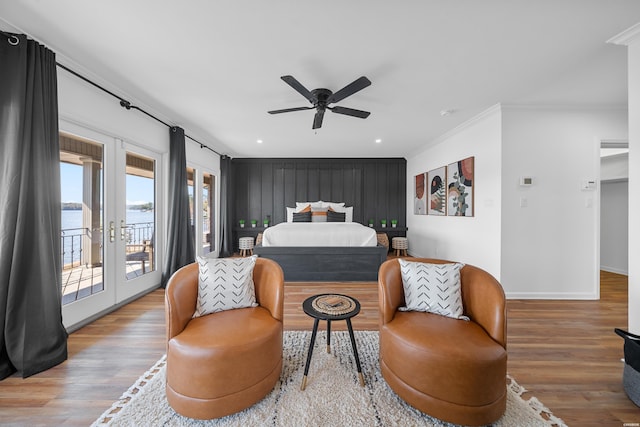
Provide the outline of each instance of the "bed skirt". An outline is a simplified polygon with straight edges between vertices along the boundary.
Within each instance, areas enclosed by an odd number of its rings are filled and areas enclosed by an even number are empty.
[[[379,267],[386,260],[388,249],[379,244],[377,246],[363,247],[284,247],[256,245],[253,249],[254,254],[276,261],[283,269],[285,281],[377,281]]]

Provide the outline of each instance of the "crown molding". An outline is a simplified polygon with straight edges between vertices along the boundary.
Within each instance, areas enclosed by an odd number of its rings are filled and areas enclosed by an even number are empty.
[[[437,145],[445,141],[466,129],[488,117],[501,111],[502,106],[499,102],[490,107],[480,113],[432,140],[427,145],[427,147],[432,147]],[[420,151],[424,151],[425,147],[421,147]]]
[[[639,23],[623,31],[617,35],[607,40],[607,44],[608,43],[619,45],[623,45],[628,46],[632,44],[640,41],[640,23]]]
[[[628,106],[624,104],[502,104],[502,110],[505,111],[624,111],[628,110]]]

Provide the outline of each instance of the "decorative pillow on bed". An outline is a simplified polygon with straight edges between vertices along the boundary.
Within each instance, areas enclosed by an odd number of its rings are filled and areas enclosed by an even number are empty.
[[[333,210],[336,212],[345,213],[345,222],[353,222],[353,207],[342,207],[336,206],[336,207],[329,208]]]
[[[253,277],[253,271],[257,255],[243,258],[210,258],[197,256],[197,261],[199,265],[198,294],[194,318],[221,311],[239,308],[257,307]]]
[[[318,201],[314,202],[296,202],[296,208],[298,209],[303,208],[307,206],[309,206],[312,208],[317,207],[315,208],[319,208],[323,207],[323,202],[321,201]]]
[[[299,212],[294,212],[292,215],[292,222],[312,222],[312,212],[303,212],[297,213]]]
[[[287,215],[287,222],[293,222],[293,213],[310,212],[311,212],[311,206],[309,205],[305,205],[298,207],[294,208],[290,207],[286,207]]]
[[[327,207],[313,207],[312,205],[311,209],[311,213],[312,217],[311,222],[327,222],[327,212],[329,208]]]
[[[402,311],[420,311],[433,313],[457,319],[469,320],[469,318],[463,315],[463,306],[461,292],[460,271],[464,264],[458,263],[435,264],[407,261],[399,258],[406,306],[398,309]]]
[[[337,212],[335,211],[331,208],[329,208],[327,212],[327,222],[345,222],[345,212]]]
[[[335,203],[337,202],[326,202],[322,201],[322,207],[331,208],[337,211],[339,211],[340,208],[344,208],[345,204],[345,202]]]

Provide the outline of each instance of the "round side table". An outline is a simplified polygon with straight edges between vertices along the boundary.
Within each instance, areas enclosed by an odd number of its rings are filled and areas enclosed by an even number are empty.
[[[331,322],[345,319],[350,337],[360,383],[361,387],[365,385],[355,339],[351,322],[351,318],[357,315],[360,311],[360,303],[354,298],[345,295],[337,294],[322,294],[309,297],[304,301],[302,306],[305,313],[314,319],[314,324],[302,381],[301,390],[305,390],[307,381],[307,377],[309,369],[320,319],[327,321],[327,353],[331,352],[330,340],[331,328]]]

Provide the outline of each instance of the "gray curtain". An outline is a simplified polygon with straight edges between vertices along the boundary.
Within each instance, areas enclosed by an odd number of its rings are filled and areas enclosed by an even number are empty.
[[[162,278],[162,286],[166,287],[167,282],[173,273],[183,266],[195,262],[194,233],[189,204],[186,163],[185,142],[184,130],[178,126],[169,128],[170,137],[169,170],[169,197],[168,201],[169,215],[166,255]]]
[[[25,378],[63,362],[67,357],[67,334],[62,322],[61,303],[61,238],[60,167],[56,70],[55,53],[22,35],[7,37],[3,35],[0,41],[0,380],[17,371]]]
[[[221,176],[220,183],[220,202],[221,222],[220,245],[220,255],[223,257],[229,257],[233,255],[233,219],[231,214],[233,206],[232,179],[231,166],[232,164],[230,156],[222,155],[220,161]]]

